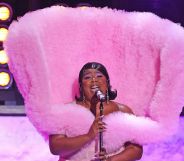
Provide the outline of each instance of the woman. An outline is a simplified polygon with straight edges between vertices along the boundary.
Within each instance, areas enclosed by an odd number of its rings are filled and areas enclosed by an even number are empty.
[[[84,65],[81,70],[79,74],[80,95],[79,99],[77,96],[75,103],[83,107],[84,108],[88,109],[94,114],[95,118],[88,132],[85,134],[74,137],[68,137],[65,135],[60,134],[54,135],[49,135],[49,144],[51,152],[55,155],[60,155],[60,161],[67,159],[71,160],[70,157],[82,148],[87,144],[99,137],[98,136],[99,132],[105,132],[108,127],[102,120],[102,117],[100,117],[100,103],[96,95],[96,91],[100,91],[106,96],[106,100],[103,104],[104,108],[103,112],[104,116],[117,111],[121,111],[121,112],[133,114],[130,108],[124,105],[117,103],[113,101],[117,96],[117,92],[111,90],[110,81],[109,76],[106,69],[101,63],[92,62]],[[107,154],[104,147],[102,152],[98,151],[95,156],[97,161],[99,158],[100,160],[111,161],[132,161],[140,159],[143,151],[142,146],[132,143],[127,140],[123,147],[117,152],[113,154]],[[92,158],[88,159],[92,161]],[[98,144],[98,142],[95,143]]]

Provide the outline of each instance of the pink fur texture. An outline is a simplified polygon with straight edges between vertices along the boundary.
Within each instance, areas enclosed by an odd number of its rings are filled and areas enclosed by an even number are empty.
[[[104,145],[109,153],[114,152],[121,148],[122,145],[128,140],[137,143],[143,144],[152,143],[158,141],[163,140],[170,135],[171,128],[166,128],[157,122],[152,120],[149,118],[132,115],[120,112],[115,112],[104,117],[104,121],[107,125],[107,129],[104,135]],[[88,132],[89,128],[93,121],[94,117],[90,111],[86,109],[81,106],[74,104],[70,104],[64,105],[60,104],[58,105],[52,105],[52,109],[47,118],[46,117],[44,121],[48,123],[42,126],[40,130],[47,133],[51,133],[55,134],[56,133],[65,134],[69,137],[72,137],[84,134]],[[90,151],[95,143],[93,142],[85,147]],[[86,154],[86,149],[83,149],[80,153],[73,157],[74,158],[85,151]],[[86,155],[90,155],[93,156],[94,152],[93,150],[91,154],[87,153]],[[60,119],[59,121],[55,121],[55,117]],[[85,156],[83,153],[83,157]]]
[[[83,10],[76,8],[64,8],[57,6],[52,7],[33,12],[27,14],[11,25],[7,41],[5,43],[5,48],[10,58],[9,65],[19,88],[25,100],[27,113],[32,123],[36,126],[38,130],[47,134],[59,132],[63,132],[64,127],[69,126],[68,119],[78,127],[75,121],[78,120],[84,124],[83,117],[79,117],[74,111],[70,118],[62,114],[62,109],[55,105],[66,103],[72,101],[77,91],[76,83],[79,71],[86,62],[95,61],[99,62],[105,65],[110,75],[112,87],[118,89],[118,96],[117,101],[125,104],[132,108],[134,112],[138,117],[117,113],[117,120],[109,115],[106,121],[110,123],[114,119],[115,125],[109,125],[110,130],[105,137],[109,139],[112,135],[112,142],[121,136],[120,142],[114,147],[109,148],[109,152],[115,150],[124,140],[129,139],[141,143],[147,143],[161,140],[165,137],[174,133],[176,129],[179,117],[184,101],[184,31],[182,27],[167,20],[158,17],[150,13],[129,12],[118,11],[105,8],[90,8]],[[123,130],[112,130],[121,127]],[[75,131],[70,130],[71,135]],[[81,133],[85,132],[81,128]]]

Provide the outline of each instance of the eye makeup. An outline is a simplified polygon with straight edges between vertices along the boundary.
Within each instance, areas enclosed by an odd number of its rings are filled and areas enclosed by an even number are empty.
[[[87,71],[88,72],[84,72],[83,80],[84,79],[86,80],[96,78],[100,78],[104,76],[100,71],[93,72]]]

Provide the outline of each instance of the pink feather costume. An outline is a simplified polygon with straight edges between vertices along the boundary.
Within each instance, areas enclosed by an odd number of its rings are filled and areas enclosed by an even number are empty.
[[[179,117],[184,101],[184,31],[182,27],[167,20],[162,19],[150,13],[128,12],[112,10],[105,8],[90,8],[83,10],[76,8],[66,8],[55,6],[53,7],[44,9],[29,13],[24,16],[10,26],[10,30],[7,41],[5,43],[5,48],[9,56],[9,66],[13,74],[19,89],[25,100],[26,111],[29,118],[38,131],[46,135],[53,134],[66,134],[69,136],[75,136],[87,132],[94,118],[92,114],[87,110],[77,105],[70,104],[66,105],[66,103],[71,102],[77,92],[77,80],[79,71],[86,62],[96,61],[102,63],[106,66],[110,76],[112,87],[118,89],[118,96],[117,101],[127,105],[132,108],[136,116],[131,115],[118,112],[110,114],[103,119],[107,124],[107,131],[104,135],[104,143],[107,150],[110,153],[117,151],[122,146],[125,141],[130,140],[140,144],[145,144],[163,140],[176,132]],[[71,158],[71,160],[88,160],[92,158],[94,154],[93,150],[94,142],[92,142]]]

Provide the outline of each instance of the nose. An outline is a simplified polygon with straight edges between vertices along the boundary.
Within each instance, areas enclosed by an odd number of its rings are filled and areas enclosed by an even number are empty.
[[[95,82],[97,81],[96,77],[92,77],[92,81]]]

